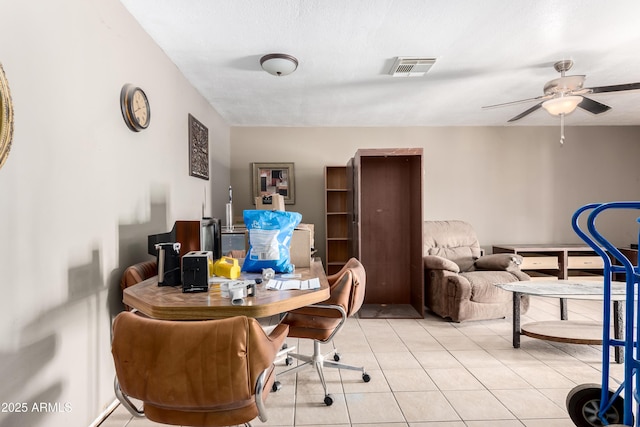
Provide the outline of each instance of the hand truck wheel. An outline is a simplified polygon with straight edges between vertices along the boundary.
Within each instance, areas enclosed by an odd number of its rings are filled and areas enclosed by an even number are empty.
[[[574,424],[578,427],[598,427],[604,425],[598,414],[600,410],[601,386],[597,384],[584,384],[576,387],[569,392],[566,401],[567,410],[570,417]],[[604,415],[608,425],[615,424],[622,424],[624,416],[624,399],[618,396],[613,402]],[[614,393],[609,391],[609,399]]]

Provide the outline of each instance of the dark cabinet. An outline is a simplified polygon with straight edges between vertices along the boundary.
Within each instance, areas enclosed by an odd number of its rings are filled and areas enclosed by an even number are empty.
[[[367,285],[364,305],[361,314],[374,313],[373,317],[424,317],[424,288],[422,248],[423,202],[423,150],[419,148],[401,149],[360,149],[350,161],[346,171],[349,181],[347,198],[350,225],[349,240],[350,254],[361,261],[367,271]]]

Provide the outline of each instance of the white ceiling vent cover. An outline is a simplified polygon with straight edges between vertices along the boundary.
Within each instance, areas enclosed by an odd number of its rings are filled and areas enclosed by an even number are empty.
[[[417,57],[398,57],[390,71],[390,74],[395,77],[413,77],[424,76],[434,64],[436,60],[435,58]]]

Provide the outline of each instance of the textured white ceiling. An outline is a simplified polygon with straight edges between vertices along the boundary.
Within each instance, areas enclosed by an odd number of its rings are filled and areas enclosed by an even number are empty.
[[[486,110],[481,106],[541,96],[545,82],[560,76],[553,68],[554,61],[571,58],[575,64],[569,74],[587,74],[586,87],[640,82],[640,2],[633,0],[427,0],[121,0],[126,7],[191,82],[231,126],[499,126],[536,103],[532,102]],[[613,109],[597,116],[580,109],[567,117],[566,125],[640,125],[640,90],[590,96]],[[438,60],[426,76],[414,78],[391,77],[388,72],[397,56],[432,56]],[[286,77],[275,77],[261,70],[259,57],[276,52],[291,54],[299,59],[298,71]],[[510,125],[556,125],[559,120],[541,109]]]

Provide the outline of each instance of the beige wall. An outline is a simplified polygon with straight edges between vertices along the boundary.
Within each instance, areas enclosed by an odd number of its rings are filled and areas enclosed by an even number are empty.
[[[234,188],[236,214],[250,207],[251,162],[295,162],[296,204],[286,208],[302,213],[304,222],[314,223],[316,227],[316,246],[324,258],[324,227],[323,171],[324,165],[345,165],[358,148],[407,147],[424,147],[424,219],[460,219],[470,221],[477,230],[481,244],[488,249],[497,243],[548,243],[581,242],[570,227],[571,216],[577,208],[587,203],[621,200],[638,200],[640,196],[640,170],[636,167],[640,154],[640,127],[597,127],[567,128],[564,147],[559,144],[560,127],[507,127],[356,128],[231,128],[231,181]],[[616,214],[604,217],[602,228],[616,244],[629,244],[637,239],[637,226],[632,216]]]
[[[0,170],[0,337],[0,402],[28,402],[28,413],[0,413],[0,426],[87,426],[113,399],[113,364],[110,352],[110,319],[121,306],[119,278],[125,266],[150,257],[146,254],[146,235],[166,231],[176,219],[199,219],[206,193],[205,214],[223,216],[229,179],[230,129],[208,103],[202,98],[117,0],[34,0],[27,2],[0,0],[0,58],[9,82],[15,110],[15,131],[12,149],[5,165]],[[210,182],[188,176],[187,123],[189,112],[209,128],[211,160]],[[143,87],[151,103],[151,127],[137,134],[127,129],[120,113],[119,97],[122,84],[129,82]],[[45,413],[32,412],[32,403],[69,404],[68,411]]]

